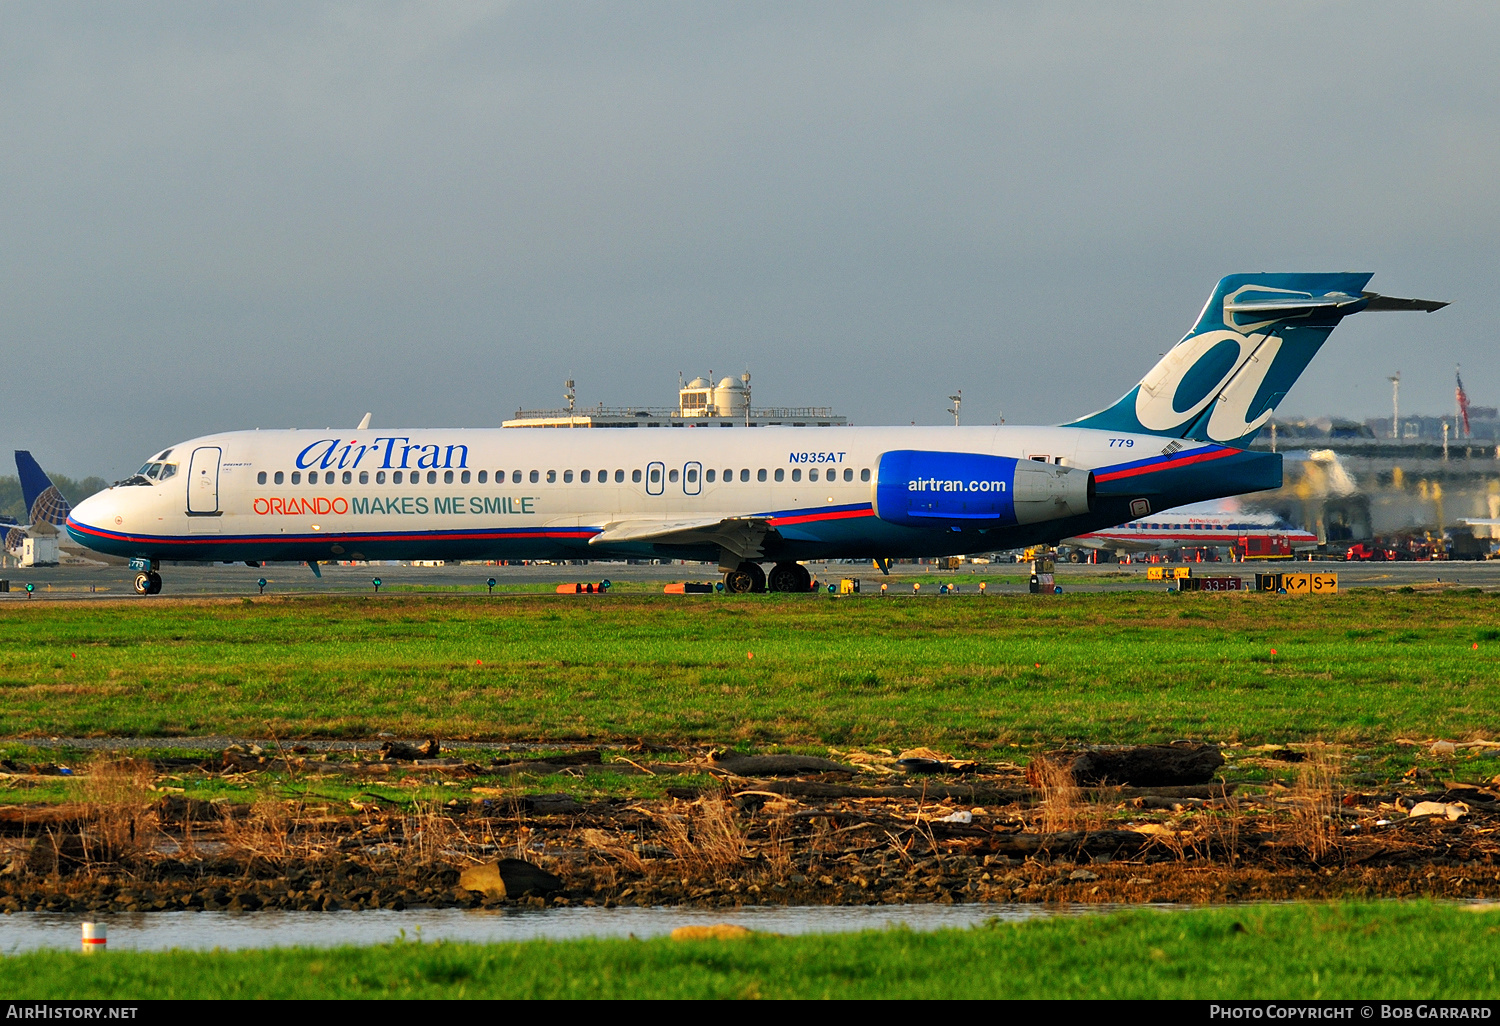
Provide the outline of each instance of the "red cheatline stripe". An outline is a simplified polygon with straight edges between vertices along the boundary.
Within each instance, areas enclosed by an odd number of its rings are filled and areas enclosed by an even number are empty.
[[[587,539],[598,533],[597,529],[585,528],[557,530],[521,530],[492,532],[452,533],[443,532],[406,534],[343,534],[331,532],[314,535],[283,535],[261,536],[209,535],[190,538],[151,536],[135,536],[120,532],[110,532],[92,528],[74,521],[73,526],[82,533],[110,540],[168,545],[291,544],[337,540],[351,543],[405,541],[494,540],[548,538]]]
[[[1102,474],[1096,473],[1094,480],[1098,483],[1176,468],[1232,455],[1240,450],[1230,449],[1217,449],[1212,451],[1195,453],[1165,461],[1161,463],[1143,466]]]
[[[802,515],[801,516],[772,518],[770,522],[774,525],[793,525],[812,522],[865,517],[874,515],[873,509],[868,508],[859,510],[850,510]]]

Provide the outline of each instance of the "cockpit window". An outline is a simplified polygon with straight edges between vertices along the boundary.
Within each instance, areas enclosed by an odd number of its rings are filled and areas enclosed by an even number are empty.
[[[175,476],[178,470],[178,465],[160,462],[161,456],[156,459],[146,463],[132,476],[117,484],[131,486],[150,486],[156,483],[164,481]]]
[[[152,459],[155,461],[164,461],[168,459],[173,451],[172,449],[167,449],[162,452]]]

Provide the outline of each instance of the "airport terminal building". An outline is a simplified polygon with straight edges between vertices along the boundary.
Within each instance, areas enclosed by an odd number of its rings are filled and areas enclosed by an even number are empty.
[[[591,409],[575,408],[573,381],[566,382],[569,407],[555,410],[518,410],[515,417],[502,423],[504,428],[582,428],[749,427],[772,426],[809,427],[848,426],[847,418],[834,414],[830,407],[753,407],[751,403],[750,376],[747,372],[737,380],[726,376],[716,384],[708,377],[699,377],[680,385],[678,406],[674,408],[654,407],[607,407],[601,404]]]

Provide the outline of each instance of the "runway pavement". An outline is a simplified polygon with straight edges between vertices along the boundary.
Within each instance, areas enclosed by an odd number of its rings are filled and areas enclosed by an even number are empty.
[[[531,566],[449,565],[430,567],[369,564],[323,566],[320,580],[304,565],[279,565],[254,568],[241,565],[163,565],[163,598],[258,595],[258,579],[266,578],[266,595],[374,593],[373,578],[382,579],[380,595],[393,597],[427,589],[458,590],[487,596],[486,578],[496,578],[495,595],[545,591],[548,584],[610,580],[654,589],[671,581],[719,581],[718,569],[712,564],[634,565],[596,562],[581,566]],[[1194,575],[1236,575],[1249,579],[1264,570],[1338,572],[1341,589],[1364,587],[1451,586],[1500,590],[1500,561],[1477,562],[1345,563],[1341,562],[1209,563],[1191,565]],[[862,594],[877,593],[882,581],[896,594],[910,594],[912,582],[922,582],[921,596],[935,595],[942,583],[957,584],[961,595],[977,592],[979,579],[988,578],[987,593],[1025,592],[1029,566],[1013,564],[967,565],[953,572],[920,565],[897,565],[888,578],[869,564],[813,564],[808,567],[820,582],[855,576],[862,581]],[[132,598],[148,602],[133,592],[134,573],[122,566],[68,566],[0,569],[0,577],[11,581],[11,592],[0,594],[0,606],[19,602]],[[1079,565],[1059,563],[1055,580],[1067,591],[1110,591],[1166,587],[1147,580],[1147,565]],[[35,586],[31,599],[23,589],[27,582]]]

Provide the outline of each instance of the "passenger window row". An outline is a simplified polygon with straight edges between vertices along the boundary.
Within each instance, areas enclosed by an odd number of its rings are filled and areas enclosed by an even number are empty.
[[[357,477],[354,471],[312,471],[306,473],[307,484],[354,484]],[[556,484],[560,478],[557,470],[510,471],[510,483],[519,484],[525,480],[533,484],[543,483]],[[481,470],[471,477],[471,471],[441,471],[443,484],[489,483],[489,471]],[[390,473],[390,484],[422,484],[423,472],[397,470]],[[576,479],[580,483],[609,483],[611,472],[602,468],[596,473],[589,470],[578,471]],[[751,469],[724,469],[721,480],[726,484],[736,481],[748,483],[751,479]],[[257,484],[287,484],[287,474],[281,470],[270,474],[261,470],[257,475]],[[786,481],[787,470],[778,468],[771,472],[761,468],[755,472],[755,481],[766,482],[773,473],[775,482]],[[426,484],[438,484],[440,472],[430,469],[424,473]],[[561,483],[570,484],[576,480],[574,470],[563,470],[561,474]],[[822,476],[831,483],[838,480],[839,470],[828,467]],[[371,471],[358,471],[357,484],[371,484]],[[387,484],[387,472],[382,470],[373,473],[375,485]],[[291,485],[303,484],[303,472],[295,470],[289,474]],[[662,470],[654,465],[650,471],[650,483],[660,483]],[[715,483],[721,473],[710,468],[703,475],[706,482]],[[615,483],[624,483],[626,471],[616,468],[611,476]],[[843,482],[854,482],[854,468],[843,468],[842,475]],[[807,480],[814,483],[820,479],[820,470],[814,467],[808,470]],[[791,482],[800,482],[803,478],[801,467],[790,470]],[[644,480],[643,471],[631,470],[631,482],[639,484]],[[699,475],[696,468],[688,468],[687,483],[696,483]],[[859,480],[866,483],[872,479],[869,468],[859,470]],[[506,479],[506,471],[496,470],[493,483],[502,484]],[[679,471],[674,468],[667,472],[667,479],[675,484],[679,479]],[[162,474],[163,480],[174,472],[173,467]]]
[[[355,484],[355,473],[351,471],[323,471],[321,475],[321,482],[329,485],[337,483]],[[457,471],[447,470],[442,472],[442,481],[446,484],[460,483],[467,484],[473,479],[469,470]],[[394,484],[403,484],[407,473],[399,470],[391,473],[390,482]],[[358,484],[364,485],[371,484],[371,472],[361,470],[357,475]],[[287,475],[282,471],[275,471],[270,482],[279,485],[286,483]],[[307,471],[306,480],[309,485],[320,483],[320,471]],[[381,485],[387,484],[387,474],[383,470],[374,472],[374,484]],[[422,482],[422,471],[409,471],[409,483],[414,485]],[[303,472],[293,470],[290,474],[290,483],[294,485],[302,484]],[[429,485],[438,483],[438,471],[426,471],[426,481]],[[268,472],[262,471],[257,474],[257,484],[268,484]],[[488,471],[478,471],[477,483],[483,484],[488,482]],[[496,483],[503,482],[503,474],[496,472]]]

